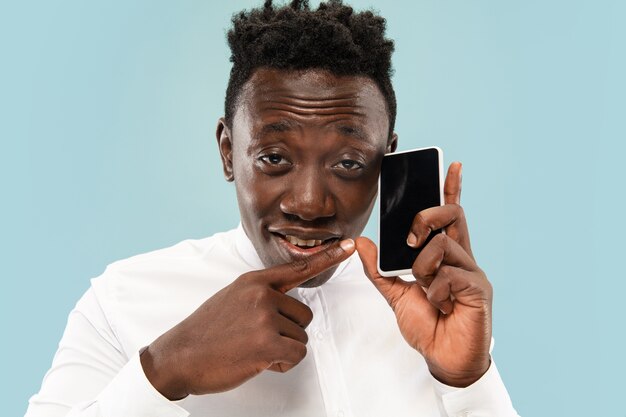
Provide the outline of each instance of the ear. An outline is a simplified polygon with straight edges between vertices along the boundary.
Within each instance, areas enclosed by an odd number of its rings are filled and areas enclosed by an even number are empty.
[[[394,132],[391,137],[388,141],[386,149],[386,153],[392,153],[396,151],[398,140],[398,135]]]
[[[227,125],[223,117],[218,120],[216,132],[216,137],[223,166],[224,177],[228,182],[232,182],[234,179],[232,157],[232,138],[230,130]]]

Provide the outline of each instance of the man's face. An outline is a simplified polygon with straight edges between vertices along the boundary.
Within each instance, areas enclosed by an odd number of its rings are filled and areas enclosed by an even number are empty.
[[[234,178],[243,227],[266,267],[293,261],[321,250],[339,239],[358,237],[367,223],[377,193],[377,180],[383,155],[395,148],[395,138],[388,140],[389,123],[383,95],[371,79],[358,76],[336,76],[322,70],[291,71],[262,68],[257,70],[243,88],[230,131],[220,119],[217,135],[227,180]],[[302,284],[309,287],[324,284],[334,272],[334,268]]]

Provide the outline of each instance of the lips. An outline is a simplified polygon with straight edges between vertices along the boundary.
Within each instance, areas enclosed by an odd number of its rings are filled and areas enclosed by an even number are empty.
[[[314,230],[284,229],[271,228],[269,230],[272,235],[276,237],[280,247],[287,251],[290,258],[299,258],[323,250],[341,237],[339,234],[328,231]]]
[[[322,240],[314,239],[307,240],[301,239],[295,236],[290,235],[286,235],[283,237],[291,243],[292,244],[301,247],[312,247],[321,245],[323,241]]]

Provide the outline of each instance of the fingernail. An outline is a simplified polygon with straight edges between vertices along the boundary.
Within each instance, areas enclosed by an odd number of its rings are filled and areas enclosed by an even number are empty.
[[[410,232],[407,238],[407,244],[408,246],[415,247],[417,243],[417,237],[411,232]]]
[[[355,244],[354,240],[350,239],[345,239],[340,242],[340,247],[346,252],[347,252],[353,249],[355,245]]]

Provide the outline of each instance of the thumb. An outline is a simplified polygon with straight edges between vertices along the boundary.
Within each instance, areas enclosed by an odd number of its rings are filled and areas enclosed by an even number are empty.
[[[395,309],[395,306],[400,297],[406,292],[410,284],[398,277],[384,277],[379,274],[377,267],[377,247],[371,240],[365,237],[360,237],[356,239],[356,247],[359,256],[363,264],[365,274],[384,297],[392,308]]]

